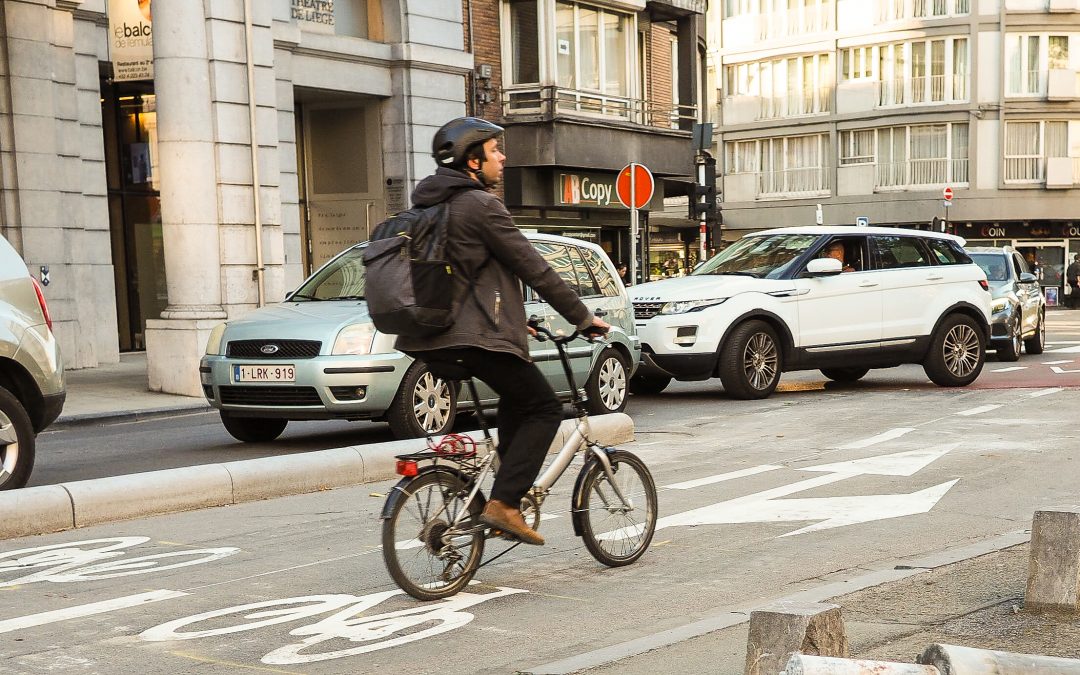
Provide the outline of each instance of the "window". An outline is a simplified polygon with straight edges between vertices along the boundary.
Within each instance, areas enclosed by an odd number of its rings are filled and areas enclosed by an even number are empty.
[[[873,53],[874,47],[870,46],[847,48],[842,53],[841,81],[869,79],[874,78],[873,63]]]
[[[1064,69],[1068,67],[1068,52],[1069,40],[1068,36],[1052,36],[1048,37],[1048,65],[1049,69]]]
[[[1007,94],[1012,96],[1035,95],[1045,94],[1046,89],[1046,71],[1053,69],[1065,69],[1069,67],[1069,43],[1076,35],[1036,35],[1008,34],[1005,43],[1007,71],[1006,76]]]
[[[966,264],[971,262],[970,258],[962,251],[957,243],[949,240],[933,238],[926,238],[925,242],[937,264],[945,265],[958,264]]]
[[[1045,179],[1046,158],[1068,157],[1068,121],[1031,121],[1029,122],[1007,122],[1005,144],[1005,181],[1010,182],[1039,182]]]
[[[876,130],[875,160],[876,164],[876,188],[902,187],[912,185],[936,185],[968,182],[968,124],[937,124],[881,128]]]
[[[580,251],[583,257],[585,264],[591,272],[598,286],[600,294],[609,297],[620,296],[620,291],[619,284],[608,270],[599,254],[592,249],[582,247]]]
[[[829,54],[824,53],[746,64],[749,82],[756,82],[762,99],[760,118],[764,119],[797,115],[815,114],[829,111],[831,106],[830,88],[832,83],[832,76]]]
[[[840,166],[874,163],[874,130],[864,130],[840,131]]]
[[[539,26],[536,0],[511,0],[508,7],[511,38],[511,84],[528,84],[540,82],[539,54]]]
[[[533,245],[540,254],[563,280],[577,293],[581,296],[581,289],[579,285],[578,276],[568,249],[565,245],[550,242],[534,241]]]
[[[573,246],[569,246],[568,250],[575,272],[579,296],[584,297],[594,297],[603,295],[599,286],[584,261],[578,248]]]
[[[728,152],[727,169],[728,174],[755,173],[759,171],[758,141],[740,141],[727,143]]]
[[[912,267],[928,266],[930,262],[919,243],[918,239],[914,237],[894,236],[873,236],[872,241],[872,247],[876,252],[879,268],[884,269],[894,269]]]
[[[933,103],[949,101],[966,101],[968,97],[969,61],[969,39],[959,37],[930,40],[925,40],[876,46],[877,77],[880,81],[879,105],[886,106],[914,103]]]
[[[556,38],[556,69],[558,86],[571,89],[597,92],[618,96],[627,96],[629,91],[629,63],[634,42],[630,35],[632,28],[629,15],[563,1],[555,4]]]
[[[809,135],[767,139],[760,141],[761,182],[759,188],[759,194],[818,193],[829,190],[828,177],[823,165],[824,149],[828,145],[827,137],[823,135]]]

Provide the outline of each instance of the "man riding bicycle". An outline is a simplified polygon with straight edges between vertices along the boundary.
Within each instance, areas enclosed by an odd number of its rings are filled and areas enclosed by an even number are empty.
[[[456,268],[454,296],[460,300],[453,326],[441,334],[423,338],[398,336],[395,348],[427,363],[433,374],[448,379],[461,379],[463,373],[482,380],[499,395],[497,418],[500,465],[490,497],[480,518],[484,523],[530,544],[543,545],[544,539],[525,523],[519,505],[539,472],[562,417],[562,406],[551,386],[529,358],[528,333],[519,279],[535,290],[577,329],[586,333],[605,334],[611,326],[591,314],[574,291],[557,274],[514,225],[504,204],[488,190],[501,181],[505,156],[497,147],[503,128],[479,118],[465,117],[450,121],[435,133],[432,152],[439,169],[419,183],[411,196],[415,205],[424,207],[450,201],[447,255]]]

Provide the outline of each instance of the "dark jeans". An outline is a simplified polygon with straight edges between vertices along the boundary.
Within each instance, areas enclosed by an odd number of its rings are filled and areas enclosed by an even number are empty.
[[[436,350],[414,353],[415,357],[424,361],[435,375],[449,379],[461,379],[462,369],[491,387],[499,396],[497,423],[499,435],[498,449],[500,465],[490,497],[515,507],[532,485],[542,466],[549,447],[556,434],[562,418],[562,406],[551,386],[535,365],[510,354],[474,348]],[[469,396],[464,388],[458,398]]]
[[[1080,305],[1080,287],[1069,283],[1070,289],[1070,294],[1068,298],[1067,306],[1074,309],[1078,308]]]

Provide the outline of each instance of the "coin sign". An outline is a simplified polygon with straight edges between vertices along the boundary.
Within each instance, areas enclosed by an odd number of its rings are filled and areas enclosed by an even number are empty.
[[[642,209],[650,202],[654,193],[654,179],[652,173],[643,165],[631,162],[620,171],[616,181],[616,191],[618,199],[627,209]]]

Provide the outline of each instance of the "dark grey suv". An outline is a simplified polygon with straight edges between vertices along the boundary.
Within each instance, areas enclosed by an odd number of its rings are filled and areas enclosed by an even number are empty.
[[[59,347],[52,332],[51,321],[41,288],[28,273],[26,265],[6,239],[0,235],[0,490],[23,487],[29,479],[35,458],[35,435],[54,421],[60,414],[65,398],[64,372]]]
[[[991,339],[990,349],[995,349],[999,361],[1017,361],[1022,349],[1032,355],[1043,353],[1045,344],[1045,300],[1036,276],[1032,273],[1023,257],[1012,246],[1000,247],[970,247],[966,249],[970,256],[985,272],[992,296]]]

